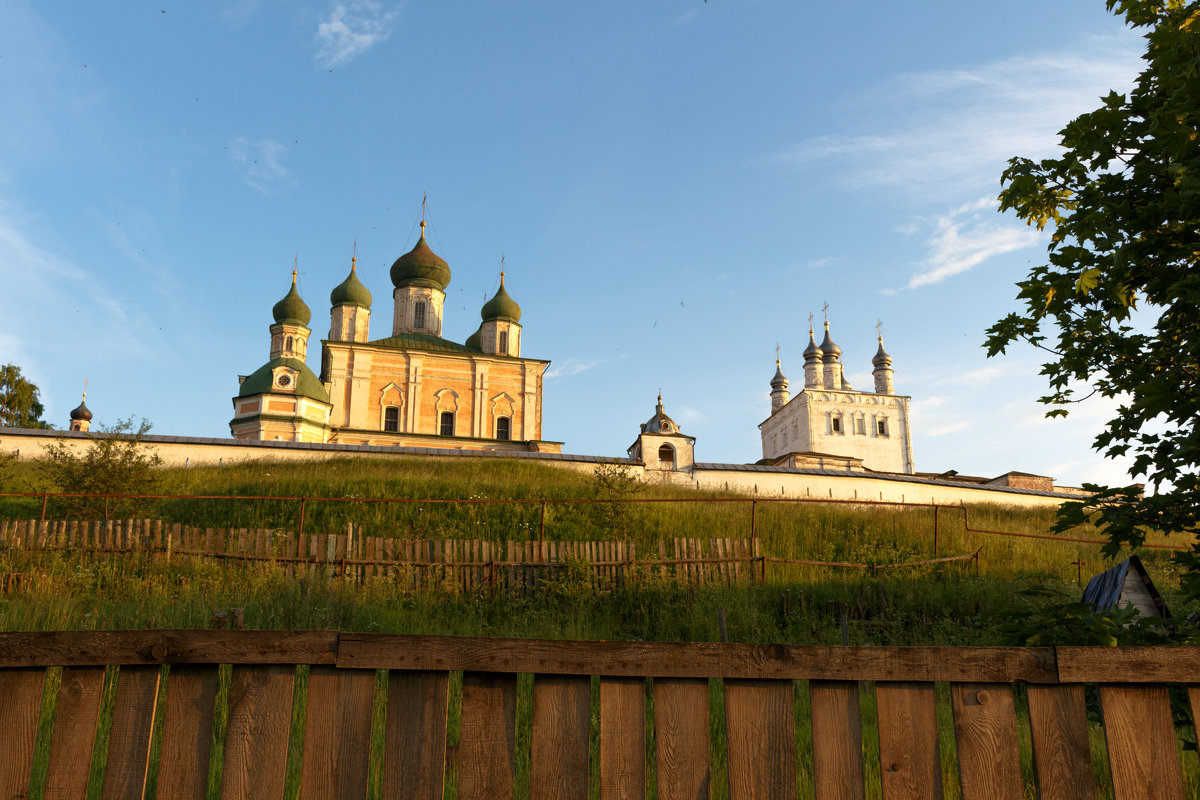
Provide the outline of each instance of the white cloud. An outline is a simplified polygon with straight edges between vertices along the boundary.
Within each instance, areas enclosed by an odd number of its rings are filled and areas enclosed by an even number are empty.
[[[350,61],[386,39],[390,34],[398,14],[396,10],[385,11],[381,4],[372,0],[357,0],[350,2],[337,2],[326,18],[319,23],[315,38],[318,46],[317,60],[323,67],[333,67]]]
[[[591,369],[603,363],[605,359],[584,360],[571,357],[566,359],[547,370],[544,377],[548,380],[565,376],[575,375]]]
[[[922,431],[922,436],[933,437],[938,437],[970,428],[971,424],[968,420],[960,420],[958,421],[950,422],[940,425],[936,425],[928,427]]]
[[[286,153],[286,147],[273,139],[251,141],[244,137],[239,136],[230,143],[228,150],[235,166],[241,170],[247,183],[260,191],[265,192],[273,185],[285,181],[289,176],[288,170],[280,163],[281,156]]]
[[[835,162],[844,166],[841,178],[852,186],[890,186],[951,197],[994,184],[1008,158],[1018,154],[1033,158],[1049,156],[1057,145],[1057,133],[1066,121],[1099,105],[1098,98],[1112,90],[1126,92],[1141,69],[1142,40],[1134,32],[1124,31],[1118,35],[1088,39],[1073,51],[1024,55],[969,68],[903,75],[891,79],[865,95],[848,99],[853,108],[874,110],[867,118],[875,131],[830,133],[801,142],[777,155],[777,160],[800,165],[815,162]]]

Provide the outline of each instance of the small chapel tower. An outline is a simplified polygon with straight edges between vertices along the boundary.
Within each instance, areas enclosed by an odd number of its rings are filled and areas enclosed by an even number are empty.
[[[451,279],[451,273],[446,261],[434,253],[426,242],[425,233],[426,222],[422,218],[420,238],[412,250],[398,258],[391,267],[390,275],[394,288],[394,311],[392,336],[418,333],[441,338],[445,291]]]
[[[271,341],[270,358],[293,358],[303,361],[306,357],[307,341],[311,332],[307,326],[311,318],[311,311],[301,298],[297,288],[297,278],[298,272],[295,268],[292,273],[292,285],[286,296],[273,306],[274,325],[270,326]]]
[[[820,347],[816,344],[812,324],[811,314],[809,332],[810,340],[803,354],[805,361],[804,367],[805,383],[805,388],[813,388],[817,389],[824,388],[823,363],[823,353]]]
[[[655,413],[647,422],[642,424],[639,436],[627,451],[630,458],[643,464],[646,472],[691,472],[694,462],[694,452],[695,438],[682,434],[677,424],[665,413],[661,391],[658,396]]]
[[[356,273],[356,254],[352,259],[351,271],[344,281],[333,289],[330,296],[331,308],[331,319],[329,339],[333,341],[366,342],[369,340],[369,324],[371,311],[372,295],[361,282]]]
[[[876,394],[885,395],[895,395],[894,380],[894,375],[892,367],[892,359],[884,348],[881,332],[878,337],[878,349],[872,361],[874,367],[873,374]]]
[[[777,356],[776,362],[777,370],[771,382],[771,403],[772,413],[776,412],[789,402],[790,394],[788,391],[789,381],[782,373],[780,360]]]

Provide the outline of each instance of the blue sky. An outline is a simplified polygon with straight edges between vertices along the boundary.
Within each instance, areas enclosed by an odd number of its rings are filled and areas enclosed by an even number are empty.
[[[1026,347],[989,361],[981,348],[985,328],[1015,306],[1013,284],[1044,257],[1045,238],[994,209],[1005,159],[1052,155],[1058,129],[1110,90],[1125,91],[1137,74],[1142,43],[1096,0],[801,3],[789,0],[667,0],[635,3],[213,0],[104,3],[0,1],[0,363],[15,362],[41,387],[49,421],[62,425],[88,379],[88,403],[102,422],[146,416],[159,433],[226,437],[238,377],[266,362],[271,307],[287,290],[294,257],[317,339],[328,333],[328,292],[344,278],[357,239],[360,276],[374,295],[373,337],[391,333],[389,264],[415,243],[423,193],[428,193],[429,241],[451,266],[444,334],[460,343],[477,328],[480,304],[496,290],[502,254],[510,293],[523,306],[524,355],[552,360],[545,391],[544,435],[576,453],[623,455],[662,389],[668,411],[697,442],[698,461],[752,462],[761,456],[757,426],[768,413],[776,344],[795,389],[801,381],[809,315],[828,303],[832,330],[855,388],[868,388],[877,319],[895,363],[897,392],[912,395],[917,469],[991,475],[1014,469],[1056,476],[1061,483],[1122,479],[1121,465],[1102,460],[1089,446],[1114,404],[1091,401],[1064,420],[1043,420],[1038,354]]]

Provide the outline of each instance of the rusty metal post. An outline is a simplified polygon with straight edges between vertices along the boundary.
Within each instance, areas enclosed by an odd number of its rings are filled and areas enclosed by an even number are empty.
[[[302,496],[300,503],[298,526],[297,535],[298,545],[303,539],[306,504],[307,498]]]
[[[544,500],[541,502],[539,535],[538,539],[539,543],[544,542],[545,519],[546,507],[546,503]]]
[[[46,512],[48,497],[48,493],[43,493],[42,498],[41,511],[40,520],[43,521],[46,519]]]

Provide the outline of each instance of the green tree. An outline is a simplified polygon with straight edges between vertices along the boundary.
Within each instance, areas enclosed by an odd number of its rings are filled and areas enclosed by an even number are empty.
[[[46,478],[55,491],[80,495],[131,495],[156,493],[161,487],[161,457],[143,441],[152,424],[143,419],[135,430],[132,419],[125,419],[110,427],[101,426],[96,430],[86,432],[87,443],[81,447],[76,440],[60,439],[45,446],[40,462]],[[70,497],[57,500],[66,516],[87,519],[133,518],[143,516],[154,504],[153,499],[138,498]]]
[[[52,427],[41,419],[44,409],[39,397],[39,390],[37,386],[23,377],[20,368],[12,364],[0,365],[0,427],[11,427],[41,429],[47,429]]]
[[[1117,487],[1086,486],[1098,493],[1088,502],[1065,504],[1056,526],[1061,530],[1090,518],[1106,529],[1109,556],[1126,543],[1137,547],[1150,529],[1197,534],[1200,526],[1200,215],[1200,2],[1175,0],[1107,0],[1107,7],[1146,33],[1145,67],[1130,94],[1108,93],[1099,108],[1068,123],[1060,133],[1063,155],[1038,162],[1014,157],[1002,177],[1001,208],[1050,233],[1047,263],[1034,267],[1018,285],[1022,311],[1010,314],[988,329],[987,354],[999,354],[1016,341],[1027,341],[1049,353],[1042,369],[1051,392],[1040,400],[1053,407],[1046,416],[1066,415],[1070,404],[1093,394],[1117,400],[1118,409],[1093,442],[1107,457],[1132,456],[1131,479],[1144,478],[1153,490],[1145,495],[1137,484]],[[1180,558],[1191,574],[1185,588],[1200,597],[1200,544]]]

